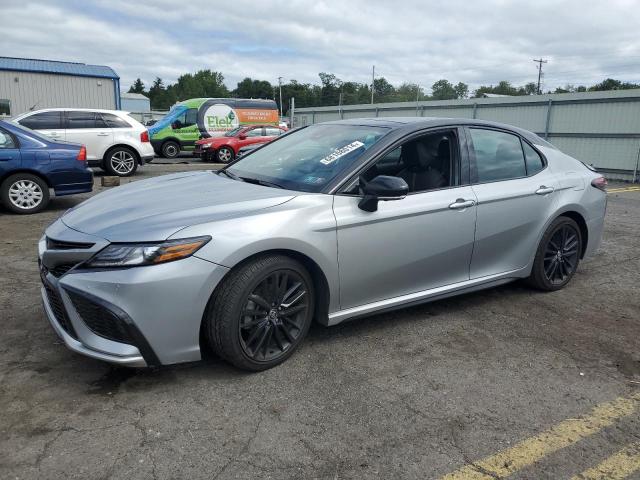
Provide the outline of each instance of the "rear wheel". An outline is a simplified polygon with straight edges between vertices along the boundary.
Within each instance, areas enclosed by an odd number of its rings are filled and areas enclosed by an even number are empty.
[[[7,178],[0,187],[0,197],[3,204],[14,213],[25,214],[37,213],[45,208],[49,202],[49,192],[48,185],[40,178],[34,175],[25,173],[18,173]]]
[[[542,239],[538,248],[531,274],[527,280],[533,286],[544,291],[553,291],[563,288],[571,279],[577,270],[582,250],[582,239],[580,229],[575,221],[567,217],[559,217],[549,226]]]
[[[254,371],[265,370],[281,363],[291,356],[307,334],[313,316],[315,296],[311,277],[300,263],[288,257],[280,255],[268,255],[249,262],[230,273],[213,295],[209,305],[205,328],[210,345],[217,354],[237,367]]]
[[[180,145],[174,141],[170,140],[163,143],[161,151],[162,152],[162,156],[169,159],[173,159],[177,157],[180,153]]]
[[[125,177],[133,175],[137,169],[138,163],[136,155],[131,149],[124,147],[117,147],[107,152],[104,159],[104,169],[111,175]]]

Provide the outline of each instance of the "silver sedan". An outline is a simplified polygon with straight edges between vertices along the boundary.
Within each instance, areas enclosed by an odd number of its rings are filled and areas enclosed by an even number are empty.
[[[176,174],[135,182],[97,195],[67,212],[47,229],[38,246],[44,307],[50,323],[69,348],[85,355],[122,365],[146,366],[199,360],[207,347],[239,368],[260,371],[285,361],[300,345],[314,319],[327,326],[366,315],[490,287],[522,278],[539,290],[558,290],[574,276],[580,260],[594,253],[600,244],[606,205],[605,179],[583,163],[566,155],[531,132],[496,123],[462,119],[392,118],[331,122],[298,129],[250,153],[220,171],[201,171]]]

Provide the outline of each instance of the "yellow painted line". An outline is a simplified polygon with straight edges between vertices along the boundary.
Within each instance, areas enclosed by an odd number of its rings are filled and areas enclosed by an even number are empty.
[[[640,186],[638,187],[629,187],[619,188],[607,189],[608,194],[609,193],[613,193],[628,192],[640,191]]]
[[[640,470],[640,441],[629,445],[620,451],[607,458],[603,462],[596,466],[587,470],[576,476],[572,477],[572,480],[621,480],[626,478],[636,471]]]
[[[589,414],[576,419],[568,419],[535,436],[522,441],[512,447],[473,463],[444,476],[441,480],[494,480],[496,476],[505,477],[517,471],[538,461],[547,455],[573,444],[611,425],[617,420],[633,413],[640,402],[640,392],[626,398],[619,398],[595,407]]]

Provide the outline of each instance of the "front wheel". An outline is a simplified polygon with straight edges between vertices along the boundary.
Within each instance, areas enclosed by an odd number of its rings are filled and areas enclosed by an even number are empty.
[[[251,261],[231,272],[214,293],[208,307],[205,328],[210,346],[221,357],[241,369],[256,371],[268,369],[285,361],[294,352],[308,332],[313,317],[315,297],[313,285],[309,272],[298,262],[284,255],[267,255]]]
[[[0,199],[5,206],[14,213],[25,214],[37,213],[45,208],[49,202],[49,192],[47,184],[40,178],[34,175],[25,173],[18,173],[7,178],[0,187]]]
[[[216,154],[217,160],[221,163],[229,163],[234,160],[235,155],[234,150],[228,147],[222,147],[220,148],[219,148]]]
[[[531,274],[527,280],[529,284],[541,290],[552,291],[560,289],[567,285],[577,270],[582,250],[582,238],[580,229],[576,222],[570,218],[562,216],[553,221],[543,236],[538,248]]]

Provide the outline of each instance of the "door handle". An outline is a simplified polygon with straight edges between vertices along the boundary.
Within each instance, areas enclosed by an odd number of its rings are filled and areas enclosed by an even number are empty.
[[[98,133],[97,136],[108,136],[111,134],[102,132],[100,133]]]
[[[461,198],[459,198],[453,203],[449,205],[450,210],[451,209],[460,210],[468,208],[473,206],[477,203],[473,200],[465,200]]]
[[[534,192],[538,195],[546,195],[554,192],[554,188],[552,187],[547,187],[543,185],[542,185]]]

